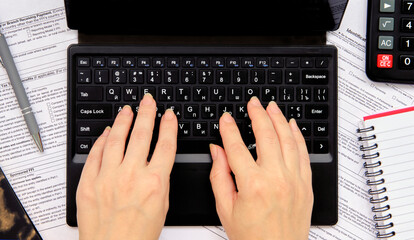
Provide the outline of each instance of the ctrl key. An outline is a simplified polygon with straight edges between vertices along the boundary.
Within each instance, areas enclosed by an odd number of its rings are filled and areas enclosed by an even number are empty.
[[[91,149],[92,145],[92,143],[91,139],[77,139],[76,142],[76,152],[79,154],[88,154]]]

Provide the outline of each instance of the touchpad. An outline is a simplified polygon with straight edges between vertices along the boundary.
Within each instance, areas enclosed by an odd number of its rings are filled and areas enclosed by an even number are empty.
[[[170,184],[170,203],[169,210],[166,221],[166,225],[221,225],[216,212],[215,201],[210,182],[209,177],[211,169],[211,163],[179,163],[175,162],[171,175]]]

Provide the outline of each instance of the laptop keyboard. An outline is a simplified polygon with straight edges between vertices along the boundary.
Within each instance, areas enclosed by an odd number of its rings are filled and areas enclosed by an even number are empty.
[[[145,93],[151,93],[157,103],[157,114],[152,147],[156,141],[159,121],[166,109],[172,108],[178,119],[178,144],[177,153],[209,153],[209,143],[221,144],[218,120],[224,112],[230,113],[236,121],[247,147],[254,153],[255,147],[255,140],[247,110],[247,103],[252,96],[259,97],[265,108],[270,101],[275,101],[288,119],[295,118],[305,138],[312,162],[331,162],[337,151],[337,68],[336,49],[328,46],[308,47],[264,47],[260,48],[220,47],[144,47],[88,46],[74,45],[69,50],[69,100],[68,137],[69,155],[76,159],[85,159],[96,139],[107,126],[111,126],[117,114],[124,105],[130,105],[136,115],[141,100]]]

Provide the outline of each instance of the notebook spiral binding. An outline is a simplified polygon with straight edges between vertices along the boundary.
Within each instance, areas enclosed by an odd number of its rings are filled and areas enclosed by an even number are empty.
[[[381,161],[376,159],[380,156],[380,152],[372,152],[378,148],[378,144],[374,144],[369,146],[360,145],[359,149],[363,152],[362,159],[366,160],[363,165],[366,170],[364,174],[368,179],[366,183],[369,186],[379,186],[385,182],[384,178],[376,179],[370,179],[373,178],[378,177],[383,174],[383,170],[377,168],[381,166]],[[377,204],[384,203],[388,201],[388,196],[382,196],[387,190],[385,186],[381,188],[368,189],[368,194],[372,196],[369,201],[373,204]],[[390,229],[394,226],[393,222],[386,223],[385,221],[391,220],[393,214],[389,213],[387,215],[383,215],[377,216],[376,213],[373,217],[374,221],[376,221],[375,227],[377,230],[386,230]],[[358,128],[357,133],[363,134],[367,136],[360,136],[357,141],[363,142],[376,139],[375,134],[369,135],[369,132],[376,130],[374,126],[363,128]],[[382,233],[379,231],[375,234],[377,238],[389,238],[395,236],[395,231],[384,232]],[[371,208],[372,212],[377,213],[383,213],[389,210],[391,206],[387,205],[379,207],[374,206]]]

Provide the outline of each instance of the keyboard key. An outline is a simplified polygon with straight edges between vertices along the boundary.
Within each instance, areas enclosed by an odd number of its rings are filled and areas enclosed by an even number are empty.
[[[242,99],[242,88],[240,87],[232,87],[228,89],[228,100],[231,101],[241,101]]]
[[[194,88],[193,95],[194,102],[195,101],[208,101],[208,88],[206,87],[196,87],[198,88]]]
[[[302,114],[303,108],[302,110],[302,105],[288,105],[288,109],[287,116],[288,119],[294,118],[297,119],[301,119],[303,112]]]
[[[318,57],[317,59],[316,57],[315,66],[317,68],[327,68],[329,65],[329,59],[327,58],[322,58]]]
[[[179,71],[177,70],[165,70],[165,81],[163,81],[167,84],[178,84],[179,82]]]
[[[246,70],[234,70],[233,75],[233,83],[236,84],[247,84],[248,80],[248,71]]]
[[[181,77],[182,75],[181,83],[186,84],[192,84],[196,83],[196,71],[194,70],[182,70],[182,74]]]
[[[120,65],[120,59],[118,58],[108,58],[108,67],[119,67]]]
[[[152,67],[157,68],[163,68],[164,66],[164,58],[153,58]]]
[[[147,83],[152,84],[160,84],[161,82],[162,77],[161,74],[162,74],[161,70],[148,70],[147,73]]]
[[[301,67],[304,68],[313,68],[314,66],[314,59],[310,58],[301,58]]]
[[[199,75],[199,83],[204,84],[212,84],[214,82],[214,78],[213,71],[211,70],[200,70]]]
[[[281,90],[280,91],[279,96],[280,101],[285,102],[290,102],[294,101],[294,88],[292,87],[283,87],[279,89]]]
[[[79,154],[88,154],[92,147],[92,144],[91,139],[77,139],[76,144],[76,152]]]
[[[77,83],[91,83],[91,70],[78,70],[77,79]]]
[[[313,128],[314,136],[328,136],[328,123],[326,122],[315,122]]]
[[[326,70],[303,70],[302,73],[302,82],[303,84],[318,85],[324,85],[328,84],[329,80],[329,72]]]
[[[190,101],[191,95],[191,91],[190,87],[180,87],[176,88],[176,100],[179,101]]]
[[[76,127],[77,135],[80,136],[100,136],[103,132],[107,126],[111,126],[113,122],[109,121],[80,121],[76,123]]]
[[[240,66],[240,62],[239,58],[227,58],[227,67],[230,68],[238,68]]]
[[[187,119],[198,119],[200,115],[199,110],[199,105],[184,105],[184,118]]]
[[[194,136],[207,136],[208,126],[207,122],[194,122],[193,125],[193,132]]]
[[[229,84],[231,81],[231,74],[230,70],[217,70],[216,73],[216,83],[219,84]]]
[[[233,105],[231,104],[220,104],[218,110],[218,115],[220,116],[226,112],[230,114],[231,115],[235,114],[234,113],[233,109]]]
[[[212,87],[211,90],[211,95],[210,93],[211,101],[224,101],[225,99],[225,88],[223,87]]]
[[[167,104],[167,109],[172,109],[176,115],[177,119],[180,119],[182,115],[182,113],[181,104]]]
[[[314,101],[317,102],[327,102],[328,100],[328,88],[315,88],[314,91]]]
[[[252,58],[242,58],[241,62],[243,63],[241,64],[243,68],[254,68],[255,66],[254,59]]]
[[[97,86],[93,87],[78,87],[77,90],[77,100],[82,101],[102,101],[103,99],[103,91],[102,87],[98,87]]]
[[[142,67],[146,68],[150,67],[150,59],[148,58],[143,58],[141,57],[137,59],[137,65],[138,67]]]
[[[321,104],[319,105],[306,105],[305,108],[305,117],[308,119],[327,119],[328,117],[328,105],[326,104]]]
[[[178,136],[184,137],[185,136],[190,136],[190,132],[191,130],[190,126],[190,122],[179,122],[178,125]]]
[[[178,68],[180,65],[180,59],[178,58],[167,58],[167,67],[170,68]]]
[[[323,140],[314,140],[313,145],[313,153],[319,153],[324,154],[322,153],[327,153],[329,152],[328,141],[329,140],[325,139]]]
[[[93,58],[92,63],[93,67],[105,67],[105,58],[101,57],[99,58]]]
[[[215,119],[217,118],[217,114],[216,105],[202,105],[201,108],[201,117],[204,119]]]
[[[289,68],[295,68],[299,67],[299,58],[286,58],[286,67]]]
[[[245,100],[248,101],[249,101],[251,97],[255,96],[259,98],[260,98],[260,94],[259,87],[246,87],[245,90]]]
[[[165,102],[173,101],[173,88],[171,87],[161,87],[160,89],[159,87],[159,91],[158,98],[159,96],[159,101],[167,101]]]
[[[284,66],[284,58],[282,57],[275,57],[271,58],[271,67],[274,68],[283,68]]]
[[[239,119],[247,119],[249,118],[247,110],[247,106],[245,105],[236,105],[236,118]]]
[[[275,101],[277,100],[277,92],[276,87],[263,87],[262,90],[262,101],[266,102]]]
[[[183,58],[182,62],[182,66],[185,68],[191,68],[195,67],[195,60],[194,58],[190,58],[186,57],[188,58]]]
[[[143,84],[144,82],[144,70],[130,70],[129,77],[129,82],[133,84]]]
[[[259,68],[265,68],[269,67],[269,59],[264,57],[258,57],[257,60],[256,66]]]
[[[122,66],[125,67],[134,67],[135,65],[135,59],[130,57],[126,57],[124,58],[123,58],[122,62]]]
[[[119,87],[107,87],[106,90],[106,100],[109,101],[120,101],[121,99],[121,88]]]
[[[138,101],[138,88],[136,87],[124,87],[124,101]]]
[[[77,115],[76,113],[77,118],[82,119],[111,119],[112,117],[112,105],[110,104],[78,104],[76,108],[77,110]]]
[[[77,60],[77,66],[80,67],[89,67],[90,65],[90,59],[86,57],[78,57]]]
[[[212,67],[217,68],[224,68],[225,66],[225,62],[224,58],[213,58],[212,61]]]
[[[299,70],[286,70],[286,73],[285,80],[287,84],[299,84],[300,78],[300,74]]]
[[[107,70],[95,70],[94,78],[94,82],[98,84],[105,84],[109,83],[109,71]]]
[[[251,72],[251,76],[250,83],[255,84],[264,84],[265,82],[265,71],[263,70],[252,70]]]
[[[303,136],[307,137],[310,136],[311,136],[311,131],[312,133],[311,126],[311,122],[300,122],[298,121],[297,123],[298,127],[301,131]]]
[[[271,70],[269,71],[268,82],[270,84],[281,84],[282,82],[283,77],[282,72],[282,70]]]
[[[125,70],[113,70],[112,75],[112,83],[119,84],[123,84],[127,82],[127,71]]]
[[[208,58],[202,57],[204,58],[197,58],[197,67],[200,68],[206,68],[210,67],[210,59]]]

